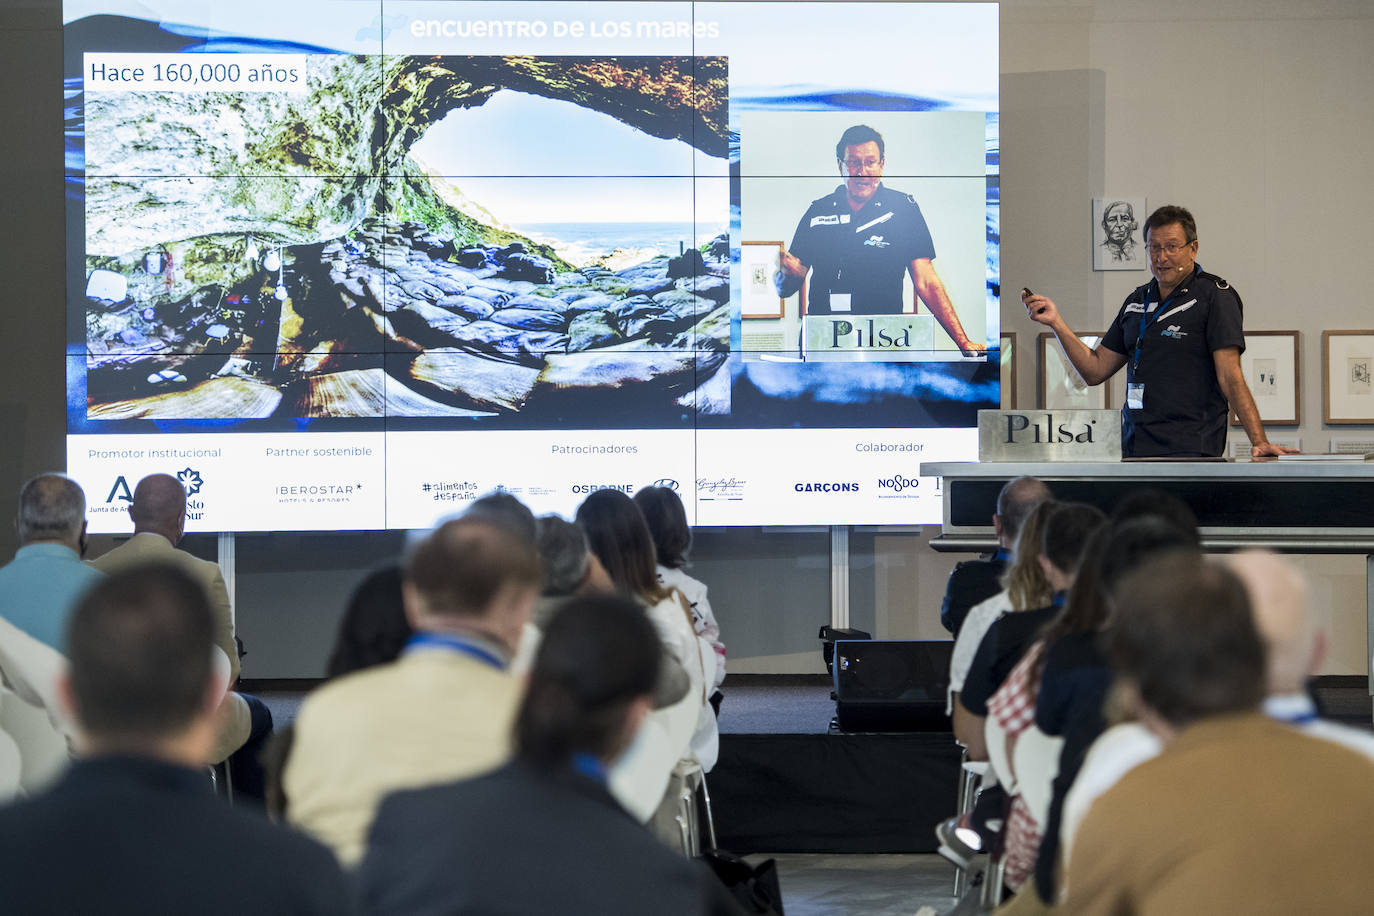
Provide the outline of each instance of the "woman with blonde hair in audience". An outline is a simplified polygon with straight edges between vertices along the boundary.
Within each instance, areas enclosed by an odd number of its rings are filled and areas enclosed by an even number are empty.
[[[1038,666],[1047,646],[1043,629],[1030,636],[1030,643],[1021,658],[986,702],[988,727],[997,729],[1003,735],[1005,751],[1003,765],[1007,771],[997,775],[1018,788],[1012,795],[1005,827],[1003,863],[1006,884],[1018,891],[1030,876],[1040,842],[1041,828],[1037,814],[1033,813],[1020,784],[1022,778],[1011,764],[1019,738],[1034,724],[1037,692],[1039,688]],[[1105,514],[1094,507],[1079,503],[1059,504],[1046,520],[1042,537],[1039,561],[1054,592],[1054,603],[1060,610],[1050,617],[1049,625],[1064,617],[1070,589],[1075,589],[1087,547],[1106,522]]]
[[[1051,606],[1053,591],[1040,561],[1045,522],[1060,503],[1050,499],[1036,505],[1022,523],[1013,550],[1012,561],[1002,576],[1003,591],[973,607],[967,615],[956,639],[951,658],[950,680],[947,698],[947,712],[952,715],[956,738],[967,747],[971,760],[986,760],[984,737],[985,718],[969,711],[959,700],[984,637],[995,622],[1006,613],[1031,612]],[[941,854],[962,867],[982,849],[971,846],[972,818],[966,814],[941,822],[936,829]],[[980,811],[994,810],[1000,819],[1005,798],[999,791],[988,794]]]
[[[1002,578],[1003,591],[970,609],[956,640],[952,654],[947,712],[953,713],[956,708],[957,694],[961,691],[980,642],[993,622],[1005,613],[1031,610],[1049,605],[1052,591],[1039,560],[1045,521],[1058,503],[1053,500],[1046,500],[1035,507],[1024,521],[1014,546],[1013,559]]]

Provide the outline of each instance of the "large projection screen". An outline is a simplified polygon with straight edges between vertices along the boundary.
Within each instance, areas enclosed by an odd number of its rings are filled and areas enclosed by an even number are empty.
[[[695,525],[935,523],[941,518],[938,481],[918,478],[920,462],[973,459],[977,410],[998,407],[998,9],[995,3],[815,2],[422,2],[69,0],[65,5],[68,471],[87,490],[93,532],[129,531],[128,497],[138,478],[159,471],[180,476],[190,497],[189,531],[416,529],[462,509],[474,496],[503,487],[539,512],[569,513],[594,488],[676,487]]]

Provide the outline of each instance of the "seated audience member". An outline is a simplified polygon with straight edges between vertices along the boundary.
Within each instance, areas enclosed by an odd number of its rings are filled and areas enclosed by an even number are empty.
[[[1197,529],[1183,529],[1170,516],[1149,514],[1124,518],[1118,509],[1117,518],[1090,547],[1064,613],[1045,633],[1047,648],[1037,661],[1032,677],[1038,685],[1035,708],[1035,723],[1045,734],[1064,738],[1035,866],[1036,890],[1043,902],[1053,900],[1063,802],[1076,777],[1086,751],[1107,726],[1104,710],[1113,681],[1113,671],[1104,649],[1103,634],[1109,631],[1115,619],[1110,597],[1123,575],[1133,570],[1153,554],[1170,550],[1198,550]]]
[[[654,550],[647,523],[631,498],[617,490],[600,490],[590,494],[577,511],[576,519],[587,535],[590,546],[620,593],[643,606],[672,657],[688,675],[690,689],[680,702],[653,712],[635,743],[612,772],[611,783],[617,797],[633,813],[645,821],[657,811],[660,819],[654,830],[665,838],[675,834],[671,811],[675,811],[675,793],[667,792],[669,779],[678,763],[696,760],[704,767],[714,763],[714,756],[705,761],[695,757],[694,747],[715,750],[707,731],[714,732],[714,715],[707,701],[707,668],[712,653],[697,637],[687,603],[681,592],[659,585],[655,571]]]
[[[0,810],[0,907],[14,914],[128,913],[267,914],[340,914],[354,911],[344,878],[332,856],[316,843],[215,799],[204,763],[214,741],[216,709],[224,689],[211,661],[216,625],[202,586],[175,567],[147,566],[115,574],[89,593],[72,615],[67,640],[71,666],[61,688],[80,729],[81,758],[47,794]]]
[[[539,646],[543,631],[556,613],[573,598],[614,594],[615,588],[595,555],[591,553],[585,534],[579,526],[553,514],[539,518],[539,551],[542,575],[541,595],[523,632],[519,648],[511,666],[512,672],[520,676],[527,675]],[[654,709],[663,708],[681,700],[690,688],[687,674],[665,648],[661,646],[663,658],[659,667],[659,678],[654,690]]]
[[[608,771],[649,711],[661,653],[656,632],[637,604],[615,596],[572,598],[547,624],[515,723],[515,760],[492,773],[463,782],[396,793],[381,803],[358,879],[366,910],[377,915],[549,913],[594,916],[728,912],[715,902],[722,892],[705,869],[666,850],[622,809],[607,790]]]
[[[999,546],[994,555],[958,562],[949,577],[941,609],[941,623],[956,639],[961,632],[966,616],[973,607],[993,597],[1003,590],[1002,579],[1012,559],[1012,554],[1022,523],[1039,503],[1052,499],[1052,494],[1047,486],[1036,478],[1025,476],[1013,479],[1003,486],[998,495],[995,513],[992,519]]]
[[[1313,616],[1308,586],[1299,569],[1284,558],[1264,551],[1246,551],[1221,560],[1243,582],[1257,627],[1267,649],[1265,714],[1279,721],[1288,722],[1311,736],[1341,744],[1374,759],[1374,734],[1318,718],[1314,705],[1306,692],[1306,684],[1320,667],[1325,651],[1325,639]],[[1130,722],[1111,727],[1093,744],[1065,801],[1061,839],[1067,862],[1077,829],[1093,802],[1130,770],[1161,752],[1162,744],[1142,723]]]
[[[1132,490],[1117,503],[1110,515],[1110,521],[1115,525],[1135,518],[1148,517],[1161,518],[1179,530],[1190,534],[1194,540],[1200,544],[1196,516],[1188,505],[1177,496],[1166,491],[1146,487]]]
[[[544,628],[557,610],[574,596],[613,593],[616,589],[597,558],[590,550],[585,533],[579,526],[556,515],[547,515],[537,519],[537,546],[541,568],[541,591],[530,620],[526,625],[512,668],[517,673],[524,674],[532,664]]]
[[[331,680],[371,667],[395,661],[414,634],[405,612],[402,588],[403,575],[400,566],[390,565],[369,574],[355,589],[344,612],[326,668],[326,679]],[[269,815],[284,820],[287,804],[281,778],[294,741],[294,723],[277,730],[263,752],[265,775],[265,801]]]
[[[1138,718],[1163,742],[1163,753],[1128,773],[1096,802],[1081,825],[1066,881],[1066,913],[1353,913],[1366,911],[1374,891],[1374,875],[1367,867],[1367,850],[1374,841],[1374,769],[1367,758],[1333,742],[1320,740],[1262,714],[1266,655],[1242,584],[1231,571],[1191,554],[1156,557],[1120,581],[1109,639],[1112,663]]]
[[[331,681],[304,700],[295,723],[294,743],[281,780],[289,819],[330,846],[345,865],[355,865],[362,855],[367,831],[379,800],[389,792],[480,774],[501,765],[509,755],[509,733],[521,687],[506,669],[537,595],[540,571],[534,549],[508,530],[484,519],[464,518],[445,523],[415,548],[406,565],[403,584],[405,611],[416,633],[397,660]]]
[[[1042,629],[1061,613],[1069,587],[1073,584],[1084,548],[1105,519],[1103,513],[1091,506],[1079,503],[1060,503],[1045,520],[1040,562],[1052,594],[1051,603],[1045,607],[1003,616],[992,624],[977,649],[955,711],[954,726],[956,738],[968,748],[970,759],[987,759],[983,733],[989,700],[1037,639]]]
[[[357,671],[396,660],[415,633],[406,615],[403,594],[403,572],[400,566],[390,565],[369,574],[355,589],[344,612],[327,667],[327,678],[332,679]]]
[[[11,562],[0,568],[0,616],[51,648],[66,654],[62,640],[67,619],[84,592],[104,576],[80,560],[86,549],[86,504],[83,491],[72,479],[60,474],[43,474],[29,480],[21,487],[15,524],[20,546]]]
[[[975,711],[962,698],[956,720],[956,735],[960,729],[970,738],[969,753],[986,755],[985,730],[991,723],[1005,736],[1006,759],[998,763],[997,780],[1011,792],[1005,825],[1004,881],[1015,890],[1023,884],[1034,862],[1034,850],[1039,841],[1038,828],[1026,802],[1011,788],[1017,784],[1009,762],[1019,736],[1031,723],[1034,708],[1035,686],[1028,673],[1045,646],[1037,637],[1047,621],[1059,613],[1067,591],[1072,587],[1088,540],[1099,530],[1105,518],[1100,511],[1083,503],[1054,504],[1048,511],[1043,525],[1038,560],[1056,602],[1045,612],[1038,611],[1009,615],[991,626],[974,659],[971,700],[979,705]],[[968,835],[954,831],[949,821],[936,830],[942,844],[939,852],[962,866],[976,850],[961,838]],[[998,670],[1003,664],[998,651],[1020,656],[1012,659],[1012,668],[1001,678]],[[1006,628],[1007,623],[1020,623],[1028,613],[1041,617],[1033,626]],[[988,673],[1001,680],[994,688]],[[970,730],[970,721],[978,722],[975,730]],[[1050,504],[1042,503],[1035,512]]]
[[[224,579],[218,564],[176,548],[185,534],[186,494],[183,484],[170,474],[154,474],[143,478],[136,484],[128,511],[135,528],[133,536],[89,564],[108,574],[155,562],[174,565],[203,586],[215,616],[215,642],[228,659],[230,688],[236,685],[240,674],[240,659],[234,632],[234,620]],[[274,728],[270,709],[257,697],[231,690],[224,700],[216,744],[209,762],[218,763],[229,757],[235,793],[261,801],[265,793],[261,753]]]
[[[632,497],[645,516],[655,546],[658,581],[665,586],[679,589],[689,601],[696,633],[708,643],[715,655],[715,674],[710,686],[714,691],[710,700],[718,713],[721,694],[719,688],[725,677],[726,646],[721,639],[721,630],[707,598],[707,586],[685,572],[692,537],[682,500],[675,491],[666,487],[649,486],[641,489]]]
[[[472,501],[458,517],[462,518],[482,520],[501,527],[530,545],[535,545],[538,538],[538,527],[536,519],[531,510],[517,498],[509,493],[501,490],[496,490]]]
[[[1003,577],[1003,591],[973,607],[969,612],[955,640],[951,656],[950,679],[946,711],[952,715],[978,647],[991,624],[1005,613],[1038,609],[1051,604],[1052,590],[1040,561],[1044,524],[1050,513],[1059,504],[1052,500],[1045,500],[1035,505],[1020,527],[1016,538],[1012,561]]]

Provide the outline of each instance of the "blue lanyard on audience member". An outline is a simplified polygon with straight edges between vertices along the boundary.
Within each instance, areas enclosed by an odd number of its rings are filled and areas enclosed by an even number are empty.
[[[1051,597],[1051,605],[1057,608],[1061,608],[1065,606],[1067,598],[1067,590],[1062,590],[1053,593]]]
[[[499,670],[506,669],[506,661],[487,648],[454,635],[438,633],[422,633],[414,636],[406,643],[405,651],[424,648],[440,648],[468,655]]]
[[[1134,373],[1138,368],[1146,332],[1153,323],[1184,290],[1184,284],[1190,281],[1200,272],[1200,268],[1195,264],[1194,270],[1185,281],[1181,281],[1169,297],[1159,304],[1158,308],[1151,314],[1149,308],[1150,289],[1147,284],[1143,297],[1141,320],[1139,326],[1136,344],[1132,358],[1132,372]]]
[[[608,781],[608,772],[604,762],[594,755],[586,752],[579,752],[572,755],[570,762],[573,769],[577,772],[603,785]]]

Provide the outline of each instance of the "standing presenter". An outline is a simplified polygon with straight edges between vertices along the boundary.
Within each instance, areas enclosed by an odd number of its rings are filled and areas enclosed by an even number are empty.
[[[1196,264],[1198,241],[1195,220],[1186,208],[1169,205],[1156,209],[1145,222],[1144,235],[1153,280],[1131,292],[1097,348],[1091,350],[1077,337],[1049,298],[1023,291],[1022,298],[1031,318],[1053,330],[1071,364],[1088,385],[1099,385],[1127,365],[1127,395],[1122,410],[1123,456],[1130,458],[1172,457],[1181,458],[1217,457],[1224,454],[1229,406],[1239,418],[1251,442],[1253,459],[1297,452],[1268,442],[1255,403],[1241,371],[1240,354],[1244,348],[1241,299],[1226,281]]]
[[[811,272],[807,301],[807,314],[881,315],[903,313],[903,278],[909,273],[917,294],[964,355],[980,355],[987,347],[968,338],[932,261],[936,252],[919,205],[911,195],[882,186],[886,150],[882,136],[871,127],[859,124],[845,130],[835,148],[842,183],[833,193],[812,202],[798,225],[789,250],[782,251],[775,281],[780,297],[795,295]]]

